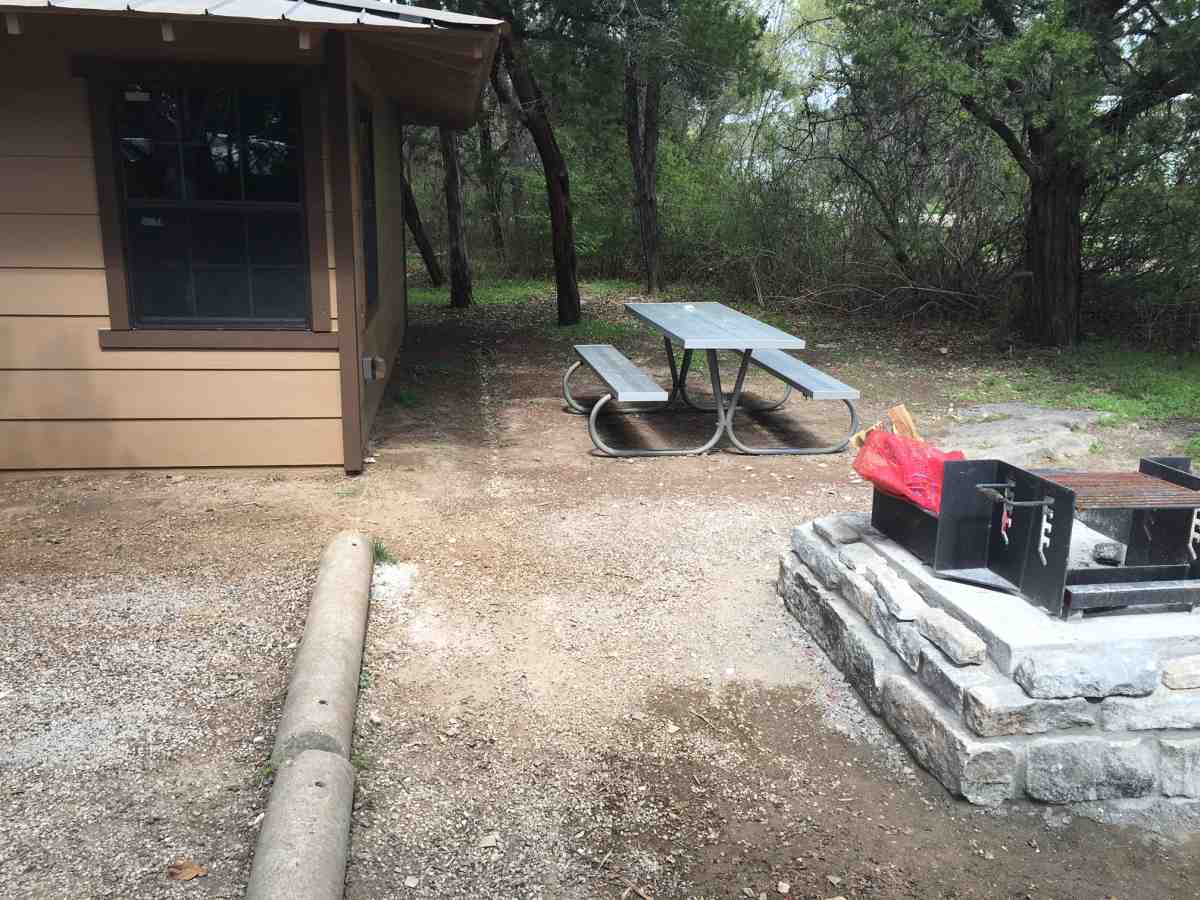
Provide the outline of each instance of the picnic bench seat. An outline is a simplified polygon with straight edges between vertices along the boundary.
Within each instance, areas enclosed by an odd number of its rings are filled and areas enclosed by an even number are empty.
[[[575,345],[574,349],[583,364],[587,365],[609,389],[613,401],[620,403],[645,403],[666,402],[669,398],[668,392],[662,389],[656,382],[613,346],[604,344]]]
[[[810,365],[799,360],[782,350],[754,350],[751,356],[752,364],[772,374],[796,389],[812,400],[837,400],[850,401],[860,399],[860,392]]]

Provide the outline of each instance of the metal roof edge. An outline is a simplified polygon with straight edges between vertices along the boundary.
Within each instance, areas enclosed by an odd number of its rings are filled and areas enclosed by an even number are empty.
[[[378,0],[306,0],[306,2],[316,5],[353,11],[377,13],[392,17],[451,27],[459,27],[493,29],[500,28],[507,24],[504,20],[470,15]]]

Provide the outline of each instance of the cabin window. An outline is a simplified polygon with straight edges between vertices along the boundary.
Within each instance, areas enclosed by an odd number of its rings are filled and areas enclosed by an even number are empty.
[[[308,328],[310,324],[309,270],[304,212],[299,91],[284,88],[148,83],[133,81],[117,86],[115,131],[132,325],[151,328],[228,327]]]

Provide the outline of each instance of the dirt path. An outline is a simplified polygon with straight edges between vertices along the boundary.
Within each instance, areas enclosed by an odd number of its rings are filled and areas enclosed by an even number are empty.
[[[771,582],[793,524],[835,509],[866,508],[869,490],[851,478],[849,457],[753,459],[732,454],[627,463],[593,457],[582,421],[562,412],[556,384],[571,338],[540,327],[541,306],[413,311],[416,340],[377,426],[374,465],[358,480],[330,472],[70,475],[9,480],[0,503],[0,568],[22,578],[68,579],[73,574],[283,580],[305,571],[336,528],[363,527],[382,540],[398,562],[381,570],[369,631],[355,760],[360,772],[348,897],[635,897],[742,897],[837,897],[1195,897],[1200,870],[1194,844],[1150,845],[1143,835],[1028,806],[987,813],[950,800],[883,732],[776,599]],[[878,338],[845,333],[813,358],[865,392],[864,418],[906,399],[935,430],[951,408],[946,386],[971,357],[910,341],[904,367]],[[72,826],[95,809],[63,790],[52,807],[28,811],[45,831]],[[784,431],[832,437],[842,425],[818,405],[794,403]],[[211,750],[243,753],[245,781],[268,755],[255,722]],[[152,873],[169,863],[170,847],[137,841],[151,826],[132,812],[117,815]],[[1109,430],[1098,464],[1122,464],[1154,436]],[[178,747],[166,750],[128,803],[156,803],[163,772],[187,759]],[[49,614],[29,614],[15,630],[8,612],[4,624],[21,641],[40,641],[53,622]],[[685,440],[668,425],[629,425],[613,439]],[[182,896],[224,896],[231,882],[212,877],[173,887]],[[650,362],[657,349],[650,336],[616,335]],[[282,697],[268,678],[261,722],[270,722]],[[57,880],[19,896],[78,896]],[[588,312],[620,329],[620,316],[594,300]],[[766,442],[782,432],[767,421],[745,435]],[[99,875],[93,895],[111,894],[123,882]],[[22,596],[10,579],[3,597],[10,611]],[[208,861],[235,874],[243,862],[229,858]],[[289,640],[295,623],[281,617],[278,637]]]

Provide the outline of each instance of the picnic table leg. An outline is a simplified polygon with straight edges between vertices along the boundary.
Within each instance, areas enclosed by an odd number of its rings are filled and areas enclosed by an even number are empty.
[[[588,420],[589,435],[597,449],[603,453],[613,457],[670,456],[697,455],[705,453],[714,448],[720,440],[725,430],[723,418],[719,415],[717,425],[712,436],[703,444],[697,447],[680,449],[623,449],[613,448],[602,440],[597,429],[597,420],[601,411],[612,399],[612,394],[605,394],[592,408]]]
[[[775,448],[754,448],[743,443],[736,435],[733,428],[733,410],[729,414],[726,425],[726,431],[730,440],[734,447],[743,453],[751,455],[813,455],[828,454],[840,452],[846,448],[851,438],[859,430],[859,421],[856,409],[851,400],[843,400],[850,413],[850,426],[846,438],[837,444],[826,447],[804,448],[781,447]]]
[[[702,412],[716,412],[716,405],[706,405],[693,400],[687,390],[686,381],[687,369],[685,365],[680,381],[680,395],[685,405],[694,410]],[[785,385],[785,393],[777,402],[751,406],[745,405],[741,408],[757,412],[768,412],[778,410],[787,402],[793,389],[791,385]],[[685,361],[690,353],[685,354]]]

